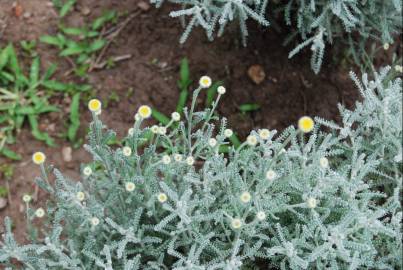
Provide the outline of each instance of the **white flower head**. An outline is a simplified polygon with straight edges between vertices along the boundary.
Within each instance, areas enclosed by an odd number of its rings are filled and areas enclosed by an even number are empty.
[[[249,135],[247,138],[247,144],[251,146],[256,146],[258,142],[258,141],[255,135]]]
[[[44,217],[45,213],[44,209],[42,208],[38,208],[35,212],[35,216],[39,218],[40,218]]]
[[[175,161],[177,162],[181,162],[183,158],[181,154],[174,154],[174,156],[173,156]]]
[[[403,73],[403,66],[399,65],[395,65],[395,71],[398,72]]]
[[[242,222],[239,218],[235,218],[231,220],[231,224],[232,228],[237,229],[241,228],[242,224]]]
[[[215,147],[217,144],[217,140],[214,138],[210,138],[208,142],[211,147]]]
[[[163,135],[164,135],[168,132],[167,131],[166,127],[162,126],[161,126],[159,127],[158,128],[158,134]]]
[[[168,164],[172,163],[171,162],[171,157],[168,155],[164,155],[162,158],[162,162],[167,165]]]
[[[93,171],[92,171],[91,167],[87,166],[83,169],[83,174],[88,177],[92,174]]]
[[[91,217],[90,223],[91,221],[91,225],[95,227],[95,226],[99,225],[100,221],[97,217],[93,217],[92,219]]]
[[[388,43],[384,43],[383,45],[383,49],[386,50],[388,50],[390,48],[390,44]]]
[[[82,201],[86,200],[85,199],[85,193],[80,191],[76,193],[76,196],[77,200]]]
[[[172,120],[176,121],[180,121],[181,116],[180,115],[178,112],[173,112],[171,115]]]
[[[153,125],[150,129],[153,134],[155,134],[159,133],[159,127],[157,125]]]
[[[315,198],[311,197],[309,197],[306,201],[306,203],[308,207],[309,208],[314,209],[312,208],[316,208],[316,207],[318,203],[318,202]]]
[[[199,83],[200,87],[205,88],[209,88],[211,86],[212,82],[211,78],[208,76],[202,76],[199,81]]]
[[[164,193],[159,193],[157,197],[159,202],[163,203],[167,201],[168,198],[166,194]]]
[[[28,194],[24,194],[22,198],[22,199],[25,203],[29,203],[32,199],[32,197]]]
[[[195,161],[193,157],[192,156],[188,156],[186,159],[186,163],[190,166],[192,166],[193,165]]]
[[[233,135],[233,131],[230,129],[225,129],[224,132],[224,136],[227,138],[229,138]]]
[[[266,179],[270,181],[273,181],[277,176],[276,172],[273,170],[268,170],[266,173]]]
[[[132,152],[132,149],[130,147],[126,146],[124,147],[123,147],[122,151],[124,156],[128,157],[131,156]]]
[[[323,158],[320,158],[319,162],[321,167],[324,168],[328,168],[329,166],[329,162],[327,158],[325,157],[321,157]]]
[[[125,187],[126,191],[131,192],[135,190],[136,186],[133,182],[126,182]]]
[[[129,136],[133,136],[134,134],[134,128],[129,128],[128,133]]]
[[[261,221],[262,221],[266,219],[266,215],[264,211],[259,211],[258,213],[257,211],[256,218]]]
[[[264,140],[267,140],[268,139],[270,135],[270,131],[267,129],[261,129],[257,132],[259,133],[259,137]]]
[[[219,86],[217,89],[218,94],[220,95],[224,95],[226,92],[226,88],[223,86]]]
[[[251,199],[251,194],[248,192],[247,191],[243,192],[240,196],[240,200],[244,203],[248,203]]]
[[[134,117],[135,121],[139,121],[141,118],[139,114],[137,112]]]

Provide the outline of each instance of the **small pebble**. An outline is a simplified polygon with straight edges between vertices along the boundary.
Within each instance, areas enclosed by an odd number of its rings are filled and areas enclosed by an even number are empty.
[[[266,76],[266,75],[262,66],[257,64],[255,65],[250,66],[247,72],[248,75],[251,80],[256,84],[261,84],[264,80]]]
[[[6,207],[7,205],[7,199],[3,197],[0,197],[0,210]]]
[[[62,153],[63,159],[65,162],[71,162],[72,160],[72,148],[68,146],[67,147],[63,147],[62,149]]]
[[[81,11],[81,14],[85,16],[87,16],[91,13],[91,9],[89,7],[85,6],[83,6],[80,11]]]
[[[137,4],[138,8],[139,8],[144,11],[148,11],[150,8],[150,4],[144,1],[141,1]]]
[[[30,12],[26,12],[23,14],[23,18],[26,19],[30,18],[32,15]]]

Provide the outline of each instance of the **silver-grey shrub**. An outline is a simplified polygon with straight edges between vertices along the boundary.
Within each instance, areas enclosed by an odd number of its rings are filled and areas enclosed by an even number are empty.
[[[266,16],[271,15],[271,18],[283,17],[285,22],[290,28],[291,35],[289,39],[299,38],[303,41],[290,52],[289,57],[293,56],[303,48],[308,46],[312,49],[311,67],[318,74],[322,63],[326,44],[341,43],[347,43],[350,55],[358,63],[363,61],[365,50],[366,40],[370,39],[383,43],[393,43],[393,35],[401,33],[402,21],[402,5],[400,0],[274,0],[166,0],[165,1],[177,4],[178,8],[170,13],[170,17],[180,17],[186,26],[180,42],[185,43],[195,25],[204,28],[210,41],[215,35],[221,36],[228,24],[233,23],[238,24],[243,42],[246,46],[248,31],[246,22],[249,18],[266,27],[270,24]],[[151,0],[159,8],[164,0]]]
[[[228,144],[225,134],[226,120],[217,118],[211,109],[195,113],[194,105],[201,88],[195,90],[192,106],[185,114],[184,121],[171,123],[166,135],[163,128],[147,127],[139,117],[123,142],[129,149],[107,146],[116,133],[106,129],[96,114],[90,128],[89,144],[84,147],[92,154],[94,161],[82,167],[85,174],[80,181],[72,181],[51,167],[43,168],[54,173],[56,180],[54,185],[48,184],[46,177],[38,179],[38,184],[50,193],[51,199],[47,202],[46,223],[42,229],[43,237],[37,237],[30,225],[30,231],[33,238],[30,244],[20,245],[13,238],[10,219],[6,219],[6,232],[0,244],[0,262],[9,269],[190,269],[267,269],[398,269],[402,263],[401,199],[402,185],[402,86],[400,78],[395,78],[390,68],[384,68],[370,80],[365,74],[360,81],[352,75],[363,98],[352,112],[340,106],[342,125],[317,118],[312,132],[306,133],[291,126],[279,134],[273,129],[269,135],[253,131],[250,138],[237,149],[231,148],[228,154],[221,154],[219,148]],[[29,209],[29,220],[35,218],[34,211]]]

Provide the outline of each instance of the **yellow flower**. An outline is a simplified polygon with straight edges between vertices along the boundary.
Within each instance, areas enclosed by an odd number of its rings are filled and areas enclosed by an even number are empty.
[[[208,76],[202,76],[199,81],[200,86],[203,88],[209,88],[211,86],[212,82],[211,78]]]
[[[304,116],[300,118],[298,122],[298,127],[302,132],[307,133],[311,132],[313,130],[314,126],[314,122],[312,118],[308,116]]]
[[[244,203],[248,203],[251,199],[251,194],[248,192],[246,191],[242,193],[240,197],[240,200]]]
[[[131,192],[135,190],[136,186],[133,182],[127,182],[125,185],[125,189],[129,192]]]
[[[80,192],[82,191],[78,192],[77,191],[76,198],[80,201],[84,201],[85,197],[85,196],[84,192]]]
[[[239,229],[242,225],[242,221],[238,218],[234,218],[233,220],[232,218],[231,225],[234,229]]]
[[[158,201],[162,203],[166,202],[168,198],[166,194],[164,193],[159,193],[158,196]]]
[[[139,107],[138,112],[139,116],[144,119],[148,118],[150,117],[152,113],[152,109],[148,106],[147,105],[143,105]]]
[[[32,157],[33,162],[38,165],[43,164],[45,162],[46,158],[45,154],[41,152],[35,152]]]
[[[90,111],[95,113],[101,110],[102,104],[100,100],[96,99],[91,99],[88,104],[88,107]]]
[[[42,218],[45,214],[45,212],[43,208],[39,208],[35,211],[35,214],[38,218]]]

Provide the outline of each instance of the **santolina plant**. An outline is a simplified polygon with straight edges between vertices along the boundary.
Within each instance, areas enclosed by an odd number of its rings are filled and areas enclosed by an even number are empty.
[[[187,19],[185,31],[180,39],[181,44],[185,42],[196,25],[204,28],[210,41],[216,35],[221,37],[226,26],[231,23],[239,24],[241,36],[245,46],[248,33],[246,21],[251,18],[266,28],[270,24],[266,16],[275,18],[283,16],[286,24],[290,27],[291,34],[288,41],[297,37],[303,40],[290,52],[289,57],[295,56],[302,48],[310,46],[312,52],[311,65],[313,70],[318,73],[320,69],[325,50],[326,43],[332,44],[336,39],[338,43],[345,41],[349,46],[349,54],[357,63],[361,62],[365,51],[366,41],[370,39],[381,42],[388,48],[390,43],[393,43],[393,35],[401,32],[402,22],[402,5],[400,0],[302,0],[278,0],[274,1],[264,0],[211,0],[207,1],[191,0],[166,0],[180,5],[177,10],[171,12],[169,16],[181,18],[183,23]],[[159,8],[165,0],[149,0]]]
[[[252,132],[239,148],[230,147],[229,154],[220,153],[220,148],[228,145],[228,139],[232,134],[224,119],[220,119],[213,113],[226,88],[221,89],[212,107],[202,112],[195,112],[197,95],[212,83],[208,77],[203,77],[194,93],[191,108],[184,110],[183,121],[175,113],[167,126],[147,126],[145,121],[151,114],[150,106],[142,106],[138,109],[135,123],[129,130],[122,147],[114,148],[107,144],[117,135],[105,127],[100,120],[102,104],[97,100],[90,101],[89,106],[93,116],[86,148],[93,156],[93,162],[81,166],[82,176],[81,181],[71,181],[55,168],[46,165],[46,156],[41,152],[33,154],[33,161],[42,168],[42,177],[37,179],[38,185],[51,194],[51,199],[40,208],[31,209],[29,195],[23,196],[27,209],[30,243],[21,246],[13,239],[11,220],[5,219],[6,231],[1,242],[0,261],[6,269],[92,269],[190,269],[334,269],[398,269],[402,263],[401,199],[402,181],[402,83],[389,68],[384,68],[370,80],[364,74],[361,81],[351,74],[363,98],[352,112],[340,106],[342,121],[340,125],[320,118],[301,117],[296,128],[291,126],[280,133],[274,130],[262,129]],[[31,224],[33,218],[44,221],[39,235]],[[56,176],[55,184],[51,185],[47,175],[52,172]]]

